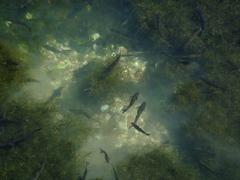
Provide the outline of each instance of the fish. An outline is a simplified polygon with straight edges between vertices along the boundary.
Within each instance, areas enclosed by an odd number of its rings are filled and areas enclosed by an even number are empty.
[[[104,155],[104,156],[106,163],[109,163],[110,161],[110,159],[107,153],[107,152],[100,148],[100,153],[103,153]]]
[[[148,136],[151,134],[147,133],[141,128],[136,124],[133,122],[131,122],[132,127],[133,127],[138,131]]]
[[[16,26],[20,26],[24,28],[29,32],[31,33],[32,32],[32,28],[26,23],[22,21],[13,19],[9,19],[8,21],[9,21],[16,25]]]
[[[43,48],[47,49],[47,50],[57,54],[62,53],[63,53],[63,54],[68,52],[71,51],[70,49],[60,50],[52,46],[46,44],[42,46]]]
[[[38,180],[44,169],[45,165],[45,163],[42,163],[40,169],[36,172],[36,176],[32,179],[34,180]]]
[[[72,10],[71,8],[67,15],[67,18],[72,19],[76,17],[79,12],[83,10],[86,6],[92,6],[92,2],[93,4],[92,0],[85,0],[78,2],[72,6]]]
[[[137,114],[134,121],[135,125],[136,124],[140,116],[143,112],[144,111],[146,106],[146,102],[143,102],[139,107],[137,111]]]
[[[199,8],[201,7],[197,7],[196,12],[199,18],[200,28],[200,29],[202,33],[205,29],[205,19],[201,9]]]
[[[55,98],[60,96],[62,92],[63,86],[60,87],[54,90],[52,94],[48,99],[46,102],[46,104],[50,102]]]
[[[112,166],[115,180],[119,180],[116,169],[115,169],[113,165]]]
[[[29,133],[24,135],[22,135],[18,137],[3,144],[4,143],[0,143],[0,149],[4,149],[7,150],[15,147],[21,144],[27,140],[31,138],[32,138],[33,135],[42,129],[43,128],[40,128],[36,129]]]
[[[115,66],[119,63],[121,56],[120,54],[117,54],[116,59],[103,70],[105,71],[103,71],[98,79],[98,80],[102,80],[106,78],[108,75],[109,77],[109,75],[113,70]]]
[[[2,119],[2,121],[0,118],[0,127],[3,127],[11,125],[18,125],[18,122],[9,120]]]
[[[112,28],[111,27],[110,32],[121,36],[128,39],[133,39],[133,37],[128,34],[117,29],[114,29]]]
[[[129,109],[130,109],[131,106],[137,101],[139,94],[137,91],[135,94],[130,97],[130,102],[128,106],[122,109],[122,113],[124,113]]]
[[[129,13],[126,18],[125,18],[121,24],[121,26],[123,26],[127,24],[135,12],[136,10],[134,7]]]
[[[222,92],[226,92],[228,90],[226,88],[219,85],[215,82],[203,77],[201,77],[200,80],[209,86],[213,87],[213,88],[221,90]]]
[[[28,7],[32,2],[32,0],[26,0],[25,2],[20,5],[20,9],[22,9]]]
[[[33,83],[31,82],[37,83],[41,82],[40,81],[36,79],[30,78],[26,78],[24,81],[27,83]]]
[[[83,175],[84,176],[79,176],[77,180],[86,180],[87,172],[88,172],[87,168],[88,164],[87,162],[86,165]]]
[[[69,109],[72,113],[79,114],[83,115],[84,116],[89,119],[92,117],[85,111],[81,109]]]

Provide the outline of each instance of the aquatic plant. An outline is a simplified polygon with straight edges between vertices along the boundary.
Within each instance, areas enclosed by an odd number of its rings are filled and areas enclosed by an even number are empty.
[[[196,171],[192,168],[186,164],[183,163],[180,159],[176,152],[169,152],[165,150],[161,149],[156,149],[152,151],[144,154],[138,155],[134,155],[130,156],[128,160],[120,165],[119,166],[120,177],[123,179],[139,179],[137,180],[151,179],[155,180],[162,179],[180,179],[178,180],[185,179],[199,179],[199,177]]]

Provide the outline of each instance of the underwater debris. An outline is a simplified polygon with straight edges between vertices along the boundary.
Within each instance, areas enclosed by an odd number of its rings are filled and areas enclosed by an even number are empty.
[[[137,91],[135,94],[130,97],[130,101],[128,106],[122,109],[122,113],[125,113],[129,108],[130,110],[130,106],[131,108],[133,104],[137,101],[139,94]]]
[[[33,15],[31,13],[27,12],[25,16],[25,17],[27,20],[31,20],[33,17]]]
[[[143,112],[144,111],[146,106],[146,102],[143,102],[139,107],[137,111],[137,114],[134,121],[135,125],[136,124],[140,116]]]
[[[106,151],[100,148],[100,153],[103,153],[104,155],[104,156],[106,163],[109,163],[110,161],[110,159]]]

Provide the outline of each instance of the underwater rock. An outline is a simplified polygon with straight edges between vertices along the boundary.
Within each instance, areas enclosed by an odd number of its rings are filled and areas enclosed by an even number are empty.
[[[91,35],[90,38],[92,41],[95,41],[100,38],[100,34],[99,33],[95,33]]]
[[[109,105],[106,104],[106,105],[101,106],[101,112],[103,112],[109,109]]]

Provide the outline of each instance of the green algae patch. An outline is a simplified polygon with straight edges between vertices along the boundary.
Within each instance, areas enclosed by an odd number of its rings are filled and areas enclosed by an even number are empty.
[[[128,160],[120,165],[119,166],[119,173],[121,178],[126,179],[130,179],[143,180],[148,179],[157,180],[161,179],[172,180],[174,179],[179,180],[195,180],[199,179],[199,177],[197,173],[193,168],[182,162],[179,156],[175,153],[166,151],[166,150],[157,149],[144,154],[138,154],[130,156]]]

